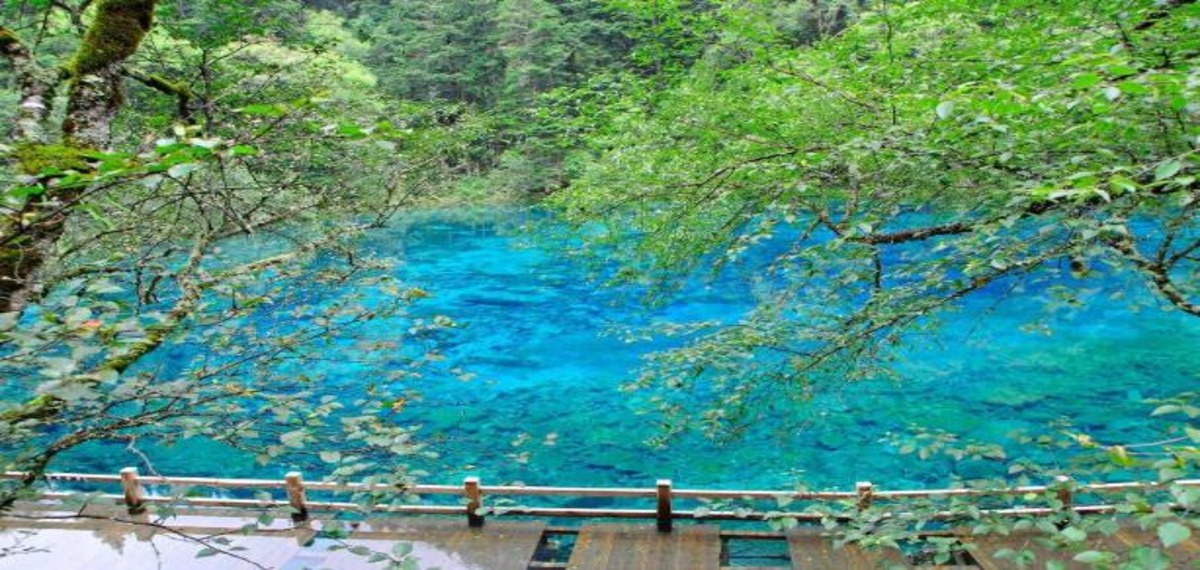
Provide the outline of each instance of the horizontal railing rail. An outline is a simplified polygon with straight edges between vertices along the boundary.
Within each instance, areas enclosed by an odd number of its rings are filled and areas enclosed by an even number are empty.
[[[131,513],[140,513],[150,504],[177,503],[195,507],[290,508],[294,520],[306,520],[311,510],[328,511],[362,510],[365,506],[352,501],[310,501],[306,493],[404,493],[414,495],[456,495],[462,498],[463,505],[406,504],[369,506],[375,512],[465,516],[471,526],[481,526],[489,513],[556,518],[631,518],[656,520],[659,530],[670,531],[674,519],[743,520],[764,520],[774,518],[794,518],[800,520],[820,520],[828,514],[796,511],[742,509],[738,510],[674,509],[676,500],[710,501],[729,500],[765,501],[776,500],[847,503],[851,509],[863,510],[877,503],[917,499],[945,499],[1052,495],[1065,507],[1081,513],[1108,513],[1118,508],[1111,504],[1076,505],[1078,495],[1098,495],[1164,489],[1171,485],[1200,488],[1200,478],[1168,482],[1079,483],[1061,476],[1053,484],[990,488],[958,488],[911,490],[879,490],[870,482],[858,482],[854,491],[742,490],[712,489],[675,489],[670,480],[659,480],[654,487],[637,488],[483,485],[477,477],[467,477],[461,485],[396,485],[336,482],[306,482],[298,471],[289,473],[282,479],[240,479],[197,477],[143,476],[132,466],[115,475],[78,473],[46,473],[36,479],[52,482],[121,485],[122,494],[99,494],[103,498],[123,503]],[[518,496],[655,499],[654,509],[578,508],[515,506],[484,508],[483,499],[488,496],[507,497]],[[147,494],[145,486],[192,487],[251,490],[285,490],[287,500],[159,496]],[[1019,506],[1004,508],[981,509],[979,513],[998,516],[1032,516],[1056,513],[1056,508],[1045,506]],[[63,500],[75,494],[47,489],[37,495],[44,500]],[[31,476],[23,472],[3,472],[0,480],[24,480]],[[929,514],[936,518],[951,518],[959,514],[944,510]]]

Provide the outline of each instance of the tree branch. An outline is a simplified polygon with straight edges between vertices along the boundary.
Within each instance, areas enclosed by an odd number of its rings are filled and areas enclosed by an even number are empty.
[[[1142,31],[1150,28],[1170,16],[1172,10],[1187,5],[1195,3],[1197,0],[1167,0],[1160,9],[1155,10],[1151,12],[1140,22],[1134,26],[1135,30]]]
[[[176,114],[179,119],[189,124],[194,123],[191,103],[194,95],[191,89],[185,82],[172,82],[161,76],[147,73],[127,67],[121,69],[121,74],[150,88],[175,98],[177,102]]]
[[[285,264],[320,248],[337,239],[337,235],[329,235],[285,253],[261,259],[220,272],[216,275],[202,280],[192,280],[192,273],[196,271],[204,257],[204,253],[211,240],[207,237],[198,238],[188,260],[174,276],[184,294],[175,303],[162,321],[147,331],[146,338],[131,345],[121,353],[108,357],[86,372],[74,375],[64,380],[63,384],[96,384],[104,374],[113,372],[122,373],[140,359],[158,348],[190,318],[199,306],[203,292],[231,279]],[[46,419],[57,415],[65,404],[61,399],[51,394],[43,394],[32,399],[21,406],[0,415],[0,421],[12,424],[32,419]]]
[[[1176,307],[1193,316],[1200,316],[1200,305],[1189,300],[1187,296],[1172,279],[1168,267],[1145,257],[1136,247],[1132,239],[1126,236],[1122,236],[1108,241],[1108,245],[1120,254],[1146,275],[1150,282],[1160,294]]]
[[[849,241],[874,245],[890,245],[927,239],[932,237],[963,234],[974,231],[974,225],[966,222],[957,222],[942,225],[899,231],[881,234],[873,234],[850,238]]]

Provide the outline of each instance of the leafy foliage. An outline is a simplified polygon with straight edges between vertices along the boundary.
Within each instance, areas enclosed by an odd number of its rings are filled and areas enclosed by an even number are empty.
[[[309,456],[327,464],[334,479],[361,478],[403,486],[419,475],[405,463],[434,455],[399,416],[410,399],[401,382],[349,386],[309,372],[331,346],[364,342],[371,326],[402,329],[392,342],[363,347],[362,365],[405,378],[437,364],[436,331],[456,325],[446,316],[405,327],[408,308],[429,294],[391,276],[391,260],[363,258],[355,239],[412,205],[525,199],[552,193],[547,203],[580,230],[581,252],[623,264],[608,280],[634,286],[653,301],[704,274],[739,268],[761,273],[757,307],[736,323],[669,323],[662,330],[686,338],[684,347],[655,354],[628,390],[651,390],[668,437],[695,429],[712,436],[735,435],[779,398],[806,398],[832,384],[885,376],[908,342],[972,296],[1053,288],[1073,303],[1080,289],[1118,284],[1155,291],[1160,308],[1200,316],[1199,130],[1200,4],[1186,0],[990,1],[957,0],[748,2],[528,0],[204,1],[11,1],[0,7],[1,117],[14,125],[14,140],[2,144],[0,258],[9,312],[0,314],[1,454],[6,467],[34,474],[1,490],[4,505],[22,496],[58,458],[83,445],[111,445],[151,468],[162,449],[191,437],[268,463]],[[1153,412],[1172,421],[1161,442],[1100,442],[1070,425],[1017,440],[1073,452],[1072,474],[1156,473],[1161,488],[1125,497],[1118,512],[1160,541],[1120,560],[1092,540],[1115,533],[1115,519],[1079,517],[1057,491],[1043,496],[1051,515],[995,521],[970,502],[913,503],[904,517],[861,504],[852,520],[826,512],[836,540],[890,548],[920,539],[934,563],[952,561],[960,545],[925,535],[948,512],[983,533],[1029,532],[1084,564],[1165,567],[1178,545],[1195,538],[1197,494],[1174,483],[1197,469],[1196,396],[1185,394]],[[903,455],[1003,465],[999,481],[963,480],[969,487],[1038,482],[1064,474],[1063,467],[1016,458],[1003,447],[917,426],[884,442]],[[416,565],[408,547],[381,553],[345,541],[339,547],[397,568]],[[169,344],[203,345],[205,358],[173,363],[164,352]],[[236,555],[228,544],[212,541],[197,556]],[[1030,550],[1004,553],[1020,564],[1039,562]],[[364,513],[383,498],[363,494]]]
[[[626,268],[615,278],[667,291],[684,283],[697,269],[743,263],[772,275],[756,310],[732,326],[717,326],[682,349],[659,354],[632,388],[661,388],[662,409],[680,430],[691,424],[718,432],[736,425],[748,407],[760,409],[781,393],[803,396],[829,382],[880,376],[908,335],[935,325],[938,314],[974,294],[1132,272],[1158,293],[1166,307],[1197,315],[1196,203],[1195,5],[1185,3],[1165,10],[1153,2],[1110,2],[1054,6],[1016,0],[989,3],[941,1],[881,5],[839,36],[810,48],[790,48],[785,33],[765,31],[753,14],[725,18],[730,45],[762,46],[743,50],[745,62],[701,61],[673,88],[645,103],[626,102],[592,139],[594,154],[569,189],[551,199],[560,212],[581,226],[602,222],[604,230],[587,232],[595,251],[621,259]],[[713,409],[703,413],[679,408],[673,393],[711,394]]]

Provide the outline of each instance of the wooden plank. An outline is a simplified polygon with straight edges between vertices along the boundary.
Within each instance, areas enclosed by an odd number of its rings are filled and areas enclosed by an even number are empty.
[[[974,536],[964,540],[970,545],[969,551],[978,565],[985,570],[1004,570],[1024,568],[1012,559],[997,558],[996,553],[1006,549],[1018,552],[1027,551],[1034,555],[1032,567],[1041,568],[1050,560],[1069,561],[1072,556],[1066,556],[1067,553],[1055,550],[1044,543],[1044,535],[1038,533],[1018,532],[1007,536],[995,535],[986,535]],[[1077,564],[1071,568],[1080,568]]]
[[[193,537],[225,536],[247,551],[238,551],[252,560],[280,570],[298,570],[302,568],[374,569],[380,566],[345,550],[333,551],[329,547],[339,545],[364,546],[375,552],[391,552],[398,541],[410,543],[419,567],[467,570],[527,570],[546,527],[542,522],[490,521],[482,528],[470,528],[462,519],[371,519],[350,529],[349,538],[340,542],[320,537],[304,526],[293,528],[289,517],[284,516],[272,525],[276,528],[241,535],[240,526],[255,522],[256,513],[247,518],[217,515],[231,511],[223,509],[185,514],[165,521],[174,531]],[[222,569],[251,567],[225,555],[195,559],[202,546],[180,539],[174,532],[102,519],[68,519],[52,518],[70,514],[25,508],[20,511],[25,516],[46,517],[35,519],[0,517],[0,548],[31,552],[22,556],[0,557],[0,569],[53,568],[57,570],[92,570],[98,568],[155,568]],[[92,514],[121,515],[123,508],[98,506]],[[161,553],[161,566],[154,560]]]
[[[1013,560],[997,558],[996,553],[1004,549],[1010,549],[1017,552],[1028,551],[1034,555],[1033,567],[1042,569],[1048,561],[1058,561],[1070,570],[1089,570],[1094,566],[1073,561],[1074,556],[1086,550],[1097,550],[1107,552],[1124,553],[1137,546],[1149,544],[1143,537],[1122,539],[1117,536],[1106,536],[1101,533],[1093,532],[1081,543],[1056,548],[1043,533],[1033,532],[1016,532],[1007,536],[987,535],[964,538],[964,542],[972,543],[970,553],[978,565],[985,570],[1005,570],[1023,568]]]
[[[838,549],[829,537],[823,536],[820,530],[806,529],[794,529],[786,533],[792,562],[792,569],[797,570],[871,570],[881,568],[910,568],[902,553],[891,549],[867,550],[853,544]]]
[[[1169,557],[1174,568],[1200,568],[1200,540],[1193,538],[1163,550],[1156,532],[1149,532],[1134,528],[1127,528],[1116,533],[1115,538],[1123,543],[1131,550],[1139,546],[1151,546],[1162,549],[1164,554]]]
[[[567,568],[573,570],[597,570],[610,569],[633,570],[719,570],[721,545],[719,527],[715,525],[678,526],[670,533],[659,533],[653,525],[595,524],[584,526],[578,536]]]
[[[527,570],[545,529],[545,523],[538,521],[488,521],[481,527],[470,527],[465,521],[440,519],[380,519],[371,520],[350,536],[353,540],[357,534],[371,539],[363,544],[386,542],[388,551],[395,542],[410,542],[414,545],[413,554],[419,561],[421,567],[457,568],[487,570]],[[331,556],[325,564],[330,567],[339,568],[340,559]]]

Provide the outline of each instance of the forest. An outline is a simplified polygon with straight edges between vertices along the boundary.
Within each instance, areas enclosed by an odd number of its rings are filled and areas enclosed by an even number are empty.
[[[1200,462],[1200,3],[1190,0],[246,0],[3,0],[0,16],[0,459],[12,476],[0,482],[0,514],[45,490],[47,472],[141,470],[196,476],[273,476],[301,468],[311,478],[406,485],[483,472],[491,480],[565,484],[548,473],[605,486],[653,482],[655,470],[706,485],[831,488],[887,473],[910,486],[1012,486],[1054,481],[1156,481],[1153,492],[1128,494],[1116,509],[1159,540],[1125,553],[1087,547],[1085,537],[1116,532],[1114,518],[1084,518],[1059,501],[1060,520],[996,521],[957,505],[980,533],[1035,529],[1072,561],[1102,568],[1183,568],[1179,555],[1200,527]],[[851,522],[826,525],[838,541],[885,549],[916,538],[925,525],[865,511]],[[1021,567],[1047,567],[1029,551],[1005,554]],[[404,554],[370,555],[380,563],[417,568]],[[766,517],[773,528],[795,528],[795,518]],[[387,499],[368,494],[354,497],[369,510]],[[956,545],[938,542],[935,556],[948,561]],[[202,556],[234,554],[210,543]]]

